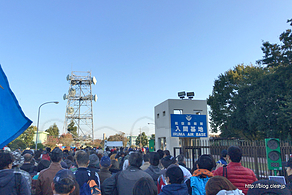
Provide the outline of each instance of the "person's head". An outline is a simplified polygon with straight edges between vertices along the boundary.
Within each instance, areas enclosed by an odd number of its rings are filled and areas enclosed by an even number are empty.
[[[149,162],[150,160],[150,155],[151,154],[147,153],[143,155],[143,158],[144,162]]]
[[[23,165],[24,161],[24,157],[20,155],[22,154],[21,153],[19,149],[16,149],[16,150],[12,152],[12,155],[14,160],[12,164],[13,169],[15,167],[21,167]]]
[[[111,160],[108,156],[104,156],[101,158],[100,165],[102,169],[102,167],[106,168],[110,168],[111,164]]]
[[[27,153],[23,155],[24,159],[24,162],[27,163],[31,162],[33,156],[31,154]]]
[[[210,171],[211,171],[214,166],[215,166],[215,162],[211,155],[204,154],[199,157],[197,165],[199,169],[206,169]]]
[[[72,162],[74,162],[74,157],[70,155],[69,155],[65,158],[71,161]]]
[[[157,192],[157,187],[154,182],[153,179],[148,178],[144,177],[141,177],[135,184],[133,190],[133,195],[157,195],[158,191]]]
[[[172,165],[168,167],[165,174],[167,183],[172,184],[181,184],[184,180],[184,176],[182,171],[180,167],[176,165]]]
[[[164,157],[169,156],[170,156],[170,151],[168,150],[164,150]]]
[[[239,147],[235,146],[230,146],[227,151],[227,155],[228,155],[230,160],[232,161],[230,162],[237,162],[237,163],[241,161],[242,155],[242,151]]]
[[[256,188],[256,187],[248,189],[247,195],[289,195],[291,194],[289,189],[284,185],[276,181],[270,180],[259,180],[252,183],[252,186],[261,186],[261,188]]]
[[[137,167],[140,167],[142,164],[142,154],[139,152],[134,152],[130,154],[129,157],[129,165]]]
[[[221,151],[221,153],[220,157],[226,159],[227,153],[227,149],[226,151],[225,149]]]
[[[50,157],[52,162],[60,162],[62,160],[63,154],[62,150],[60,148],[56,147],[56,149],[55,147],[51,153],[50,152]]]
[[[162,159],[164,155],[164,154],[163,150],[159,149],[160,150],[157,150],[158,155],[159,154],[160,159]]]
[[[177,162],[175,158],[176,157],[171,156],[167,156],[163,158],[162,157],[161,162],[162,164],[165,169],[166,169],[171,165],[176,163]]]
[[[50,161],[46,160],[42,160],[38,163],[37,168],[37,172],[39,172],[44,169],[48,168],[50,165]]]
[[[89,157],[89,166],[93,167],[97,167],[99,162],[99,159],[97,155],[95,154],[91,154]]]
[[[47,147],[46,148],[46,153],[50,153],[51,152],[51,148]]]
[[[75,177],[72,172],[72,171],[64,169],[59,171],[58,171],[55,176],[51,185],[53,192],[59,194],[68,194],[74,191],[75,189]]]
[[[185,159],[184,155],[181,154],[177,156],[178,162],[180,164],[185,163]]]
[[[158,166],[159,165],[159,161],[160,157],[158,153],[156,152],[152,152],[148,153],[150,154],[150,164],[154,166]]]
[[[205,188],[206,190],[206,195],[215,195],[221,190],[225,190],[227,191],[234,190],[238,189],[225,177],[219,176],[213,176],[215,177],[211,177],[206,184]]]
[[[87,166],[89,162],[89,157],[88,153],[82,150],[78,150],[80,151],[77,151],[75,155],[76,160],[76,164],[77,163],[79,167],[87,167]]]
[[[12,168],[12,164],[14,160],[12,154],[9,152],[1,152],[0,155],[0,170],[6,169],[10,169]]]

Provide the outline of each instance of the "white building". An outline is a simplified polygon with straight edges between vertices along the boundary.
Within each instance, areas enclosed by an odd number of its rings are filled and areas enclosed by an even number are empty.
[[[174,153],[174,147],[188,146],[192,146],[194,144],[194,140],[198,139],[205,140],[209,137],[208,133],[207,100],[177,99],[169,99],[155,106],[155,146],[156,150],[160,149],[165,150],[169,150],[172,156]],[[182,129],[171,130],[171,126],[177,125],[178,124],[177,128],[179,128],[179,125],[183,125],[185,122],[177,122],[171,121],[171,117],[180,117],[178,115],[187,116],[187,122],[190,126]],[[188,117],[191,119],[205,117],[204,121],[199,123],[204,123],[204,133],[199,133],[202,127],[198,127],[196,122],[192,122],[192,124],[189,123]],[[172,116],[171,114],[178,114],[175,116]],[[196,116],[194,115],[206,115],[204,116]],[[188,124],[184,124],[187,126]],[[173,132],[177,130],[177,132]]]

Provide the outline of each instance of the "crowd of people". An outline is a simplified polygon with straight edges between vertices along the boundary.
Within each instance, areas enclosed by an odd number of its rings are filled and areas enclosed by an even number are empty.
[[[275,181],[267,180],[258,180],[252,170],[244,167],[240,163],[242,156],[242,152],[240,148],[236,146],[231,146],[226,150],[222,151],[220,160],[216,163],[211,154],[205,154],[201,155],[192,168],[186,167],[186,158],[182,155],[173,158],[168,150],[154,152],[142,151],[138,149],[126,148],[117,148],[104,150],[89,147],[78,149],[62,150],[57,147],[52,150],[48,147],[45,151],[39,150],[35,151],[31,150],[22,150],[9,151],[9,148],[0,151],[0,194],[14,195],[28,195],[32,194],[43,195],[66,195],[70,194],[75,195],[85,195],[89,194],[104,195],[215,195],[270,195],[280,194],[287,195],[291,194],[292,188],[292,158],[287,163],[288,184],[284,185]]]

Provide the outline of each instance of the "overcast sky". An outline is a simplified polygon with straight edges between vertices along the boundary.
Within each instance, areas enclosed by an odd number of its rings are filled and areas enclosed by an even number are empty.
[[[61,102],[57,105],[46,105],[41,109],[40,130],[44,130],[54,123],[58,125],[62,134],[67,101],[62,100],[63,94],[68,92],[69,84],[65,77],[73,71],[92,71],[98,82],[93,88],[93,93],[98,95],[98,101],[93,103],[95,138],[102,138],[102,132],[108,136],[122,130],[127,134],[139,134],[139,127],[148,133],[154,133],[154,125],[147,125],[154,121],[154,106],[168,99],[176,99],[178,91],[194,91],[196,95],[195,99],[206,99],[211,94],[214,81],[219,75],[239,64],[243,63],[249,65],[262,58],[261,46],[263,41],[278,43],[278,36],[290,26],[285,22],[292,17],[291,11],[292,1],[285,0],[277,1],[273,0],[221,1],[210,0],[206,1],[192,0],[113,0],[109,1],[99,0],[68,0],[16,1],[0,0],[0,63],[9,81],[11,89],[15,94],[24,112],[36,125],[38,108],[43,102],[55,100]]]

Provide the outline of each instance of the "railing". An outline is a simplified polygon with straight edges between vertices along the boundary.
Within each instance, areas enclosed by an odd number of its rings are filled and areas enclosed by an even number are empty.
[[[221,150],[225,149],[227,150],[229,146],[233,145],[238,146],[242,149],[243,155],[241,162],[242,166],[252,169],[256,175],[258,179],[266,179],[270,176],[274,174],[272,171],[268,170],[267,163],[265,141],[257,141],[235,140],[195,140],[194,145],[195,146],[177,147],[174,148],[174,157],[182,153],[186,158],[186,166],[191,169],[193,169],[195,163],[199,156],[203,154],[211,154],[217,163],[220,158]],[[292,153],[292,146],[291,141],[281,141],[281,151],[282,167],[282,171],[278,171],[276,174],[286,176],[285,163],[289,158]]]

